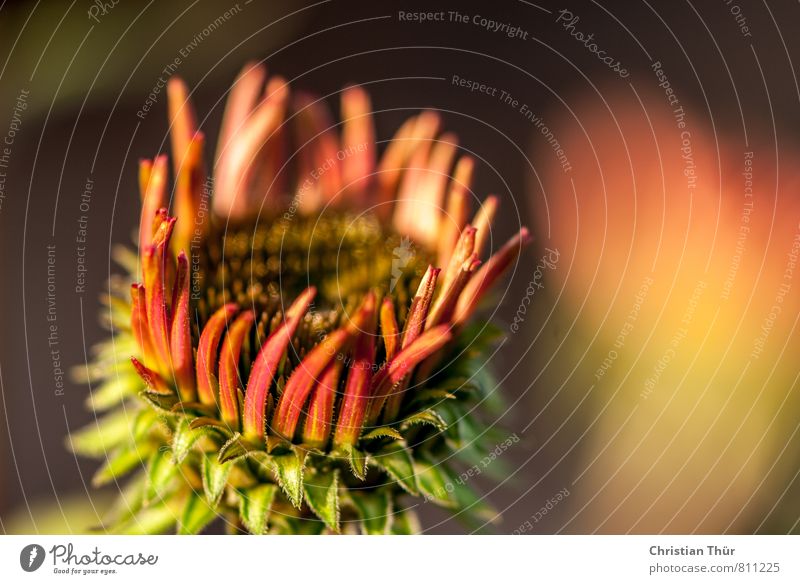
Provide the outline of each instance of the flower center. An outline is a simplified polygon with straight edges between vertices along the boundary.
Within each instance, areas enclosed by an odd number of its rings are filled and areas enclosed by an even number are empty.
[[[428,252],[395,232],[373,215],[337,212],[309,217],[278,215],[275,219],[235,226],[215,225],[203,245],[192,250],[192,299],[196,311],[193,334],[196,340],[209,317],[225,303],[234,302],[244,309],[255,310],[258,325],[254,332],[262,341],[280,321],[282,313],[299,293],[310,285],[318,289],[315,303],[298,328],[295,341],[300,358],[340,323],[342,316],[351,313],[369,289],[377,289],[384,295],[392,296],[398,309],[397,319],[402,324],[420,280],[432,258]]]

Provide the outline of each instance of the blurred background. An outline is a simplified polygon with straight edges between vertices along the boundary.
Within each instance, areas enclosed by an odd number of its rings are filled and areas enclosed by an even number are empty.
[[[510,470],[501,485],[475,478],[479,490],[501,513],[500,533],[783,533],[800,531],[799,362],[800,256],[800,91],[795,63],[800,57],[797,2],[615,2],[609,1],[381,2],[259,0],[170,2],[6,1],[0,4],[0,402],[0,531],[78,533],[92,524],[113,493],[88,487],[96,463],[77,458],[63,447],[66,433],[92,419],[84,404],[89,389],[72,381],[67,371],[86,362],[91,346],[103,338],[98,301],[115,269],[110,246],[131,241],[138,219],[137,160],[168,150],[165,94],[158,77],[177,73],[191,86],[201,126],[214,144],[228,86],[246,60],[257,59],[301,89],[335,99],[342,85],[364,84],[372,96],[379,139],[389,139],[404,119],[422,108],[438,109],[463,150],[478,158],[475,193],[499,195],[502,204],[495,246],[526,223],[536,236],[498,298],[496,320],[508,339],[490,365],[500,374],[509,411],[497,422],[521,438],[504,454]],[[421,511],[426,533],[463,533],[459,522],[423,504]],[[406,14],[439,13],[439,20],[411,20]]]

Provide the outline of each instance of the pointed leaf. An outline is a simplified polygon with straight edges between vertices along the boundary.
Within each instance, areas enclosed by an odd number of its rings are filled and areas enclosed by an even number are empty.
[[[224,463],[246,456],[248,456],[255,452],[263,452],[245,439],[238,432],[233,434],[231,438],[223,445],[219,452],[218,459],[220,463]]]
[[[448,474],[443,468],[441,464],[430,463],[430,461],[417,459],[414,464],[419,489],[427,500],[431,500],[437,504],[445,507],[452,508],[456,507],[455,501],[451,498],[450,493],[454,490],[454,485],[449,481]]]
[[[276,485],[272,484],[263,484],[239,492],[239,511],[242,522],[247,529],[251,534],[260,535],[267,533],[269,516],[270,514],[271,506],[278,489]]]
[[[147,489],[145,495],[145,503],[158,499],[163,498],[178,475],[178,468],[173,462],[167,452],[163,450],[158,450],[151,455],[148,465],[147,478]]]
[[[410,452],[402,443],[394,442],[383,448],[371,457],[370,461],[383,469],[405,490],[413,495],[418,495],[418,490],[416,475],[414,469],[412,456]]]
[[[438,430],[443,431],[447,429],[447,424],[437,412],[429,409],[412,415],[404,420],[401,427],[405,429],[413,425],[423,424],[432,426]]]
[[[110,457],[106,461],[95,474],[92,479],[92,484],[96,487],[104,485],[120,478],[136,468],[143,466],[148,456],[154,451],[155,447],[150,444],[146,444],[123,449],[115,453]]]
[[[320,470],[313,473],[307,473],[304,482],[304,490],[307,503],[314,513],[325,523],[327,527],[336,532],[340,532],[339,521],[338,469]]]
[[[274,456],[272,458],[273,467],[277,476],[278,482],[290,501],[295,507],[300,508],[303,500],[303,478],[306,455],[304,451],[295,448],[288,453]]]
[[[135,374],[113,374],[93,389],[85,404],[91,409],[98,412],[107,410],[117,405],[127,397],[135,395],[144,388],[144,384],[140,377]]]
[[[372,440],[382,438],[391,438],[397,440],[402,440],[403,436],[396,430],[390,426],[380,426],[363,435],[360,440]]]
[[[338,446],[336,452],[344,457],[348,462],[353,475],[357,478],[363,481],[366,477],[366,471],[367,459],[364,453],[355,446],[347,443]]]
[[[173,416],[178,415],[172,409],[177,402],[178,404],[178,396],[174,395],[164,395],[150,391],[142,391],[139,395],[158,412],[164,415]]]
[[[130,412],[122,409],[96,420],[83,428],[69,434],[66,440],[67,447],[74,453],[91,457],[104,457],[113,449],[131,440],[131,424],[133,416]]]
[[[202,474],[202,478],[203,486],[206,498],[209,504],[213,506],[217,505],[223,493],[233,464],[229,462],[219,462],[214,454],[210,454],[203,457]]]

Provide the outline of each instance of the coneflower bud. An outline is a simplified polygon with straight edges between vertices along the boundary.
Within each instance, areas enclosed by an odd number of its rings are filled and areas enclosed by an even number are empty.
[[[525,228],[478,269],[498,202],[489,196],[469,225],[468,220],[473,158],[457,156],[456,136],[439,133],[440,115],[425,110],[402,125],[378,162],[369,95],[358,86],[341,93],[342,130],[331,121],[324,99],[291,93],[285,79],[267,77],[264,65],[251,63],[239,74],[226,107],[214,166],[214,189],[208,218],[198,216],[204,203],[204,141],[184,82],[169,81],[168,100],[176,187],[172,217],[167,211],[167,157],[141,162],[139,176],[142,210],[138,240],[142,269],[129,265],[130,296],[113,300],[130,306],[130,327],[113,327],[118,346],[136,348],[116,362],[104,351],[95,366],[107,382],[91,398],[98,410],[118,399],[127,419],[137,420],[127,433],[98,424],[111,457],[95,476],[100,485],[145,465],[135,483],[145,485],[139,500],[123,501],[132,510],[110,528],[119,533],[176,529],[180,533],[198,533],[216,517],[224,517],[235,531],[407,533],[415,523],[412,508],[400,499],[420,495],[463,516],[483,511],[468,486],[453,479],[451,459],[463,461],[486,450],[487,428],[466,448],[456,447],[458,436],[476,433],[483,396],[495,388],[472,355],[490,351],[488,333],[466,338],[463,326],[490,287],[513,262],[530,238]],[[70,442],[76,451],[97,454],[97,440],[77,437]],[[287,159],[286,138],[294,138],[297,154]]]

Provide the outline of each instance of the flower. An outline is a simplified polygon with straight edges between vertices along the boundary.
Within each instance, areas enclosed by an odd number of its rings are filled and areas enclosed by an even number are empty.
[[[169,164],[164,155],[140,163],[141,216],[137,257],[128,250],[118,254],[128,270],[129,297],[110,298],[113,340],[101,347],[88,378],[102,383],[90,401],[95,410],[117,409],[94,425],[69,437],[75,451],[106,457],[94,483],[103,484],[137,470],[107,528],[120,531],[196,533],[221,516],[231,531],[404,533],[415,530],[413,511],[402,504],[403,496],[419,496],[450,509],[478,516],[487,510],[466,485],[453,485],[451,459],[480,455],[493,431],[481,423],[478,412],[495,389],[478,360],[492,336],[489,325],[468,325],[482,299],[530,239],[525,228],[482,264],[498,200],[489,196],[469,224],[469,186],[475,162],[468,156],[457,159],[456,137],[439,133],[439,116],[428,110],[408,119],[378,158],[369,95],[359,86],[343,90],[341,133],[333,125],[323,102],[305,94],[292,94],[283,78],[268,79],[264,65],[248,64],[234,83],[225,111],[211,180],[205,180],[204,145],[186,84],[174,77],[168,85],[174,191],[169,215]]]

